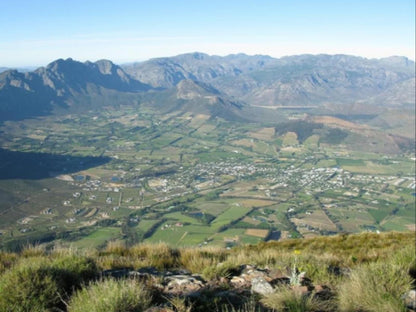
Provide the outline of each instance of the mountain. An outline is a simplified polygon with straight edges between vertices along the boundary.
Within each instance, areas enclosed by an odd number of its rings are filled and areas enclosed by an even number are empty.
[[[269,113],[263,113],[266,107],[302,107],[323,109],[330,112],[349,111],[359,114],[374,112],[387,108],[414,107],[415,63],[407,58],[398,56],[380,59],[373,59],[344,55],[303,55],[283,57],[279,59],[261,55],[250,56],[243,54],[237,54],[220,57],[196,52],[167,58],[158,58],[143,62],[118,66],[107,60],[81,63],[70,59],[59,59],[46,66],[31,72],[24,73],[14,70],[8,70],[0,73],[0,120],[17,119],[49,114],[57,110],[79,109],[100,109],[104,106],[137,105],[149,104],[163,111],[189,111],[233,118],[244,116],[244,119],[258,120],[267,115],[279,115],[269,109]]]
[[[0,119],[20,119],[32,116],[42,115],[51,113],[54,108],[59,107],[67,107],[72,104],[77,102],[84,97],[94,98],[107,93],[112,90],[118,92],[140,92],[148,90],[148,86],[136,80],[132,79],[118,66],[109,61],[105,60],[98,61],[94,63],[88,62],[83,63],[68,59],[66,60],[60,59],[51,63],[46,67],[42,67],[32,72],[21,73],[15,70],[10,70],[0,73]]]
[[[227,96],[222,93],[211,86],[198,81],[189,79],[185,79],[180,81],[177,85],[171,88],[154,92],[150,92],[142,96],[142,101],[141,105],[155,108],[164,113],[173,112],[189,112],[197,114],[205,114],[214,117],[221,117],[228,120],[248,120],[249,118],[244,110],[244,107],[241,103],[233,101]]]
[[[145,62],[121,66],[125,71],[134,77],[155,87],[170,88],[184,79],[194,79],[210,84],[223,93],[236,98],[251,105],[268,106],[307,106],[352,103],[356,101],[374,103],[374,98],[389,90],[390,98],[399,100],[393,105],[413,103],[414,98],[408,89],[415,74],[415,63],[404,57],[393,57],[376,60],[344,55],[306,55],[292,56],[276,59],[266,56],[248,56],[243,54],[231,55],[225,57],[211,56],[200,53],[192,53],[169,58],[163,58],[153,59]],[[386,103],[378,101],[380,105],[390,105],[391,101]],[[405,89],[395,85],[402,85]]]
[[[208,83],[219,77],[227,76],[228,77],[235,77],[247,72],[255,70],[259,70],[267,65],[276,61],[276,60],[268,56],[259,56],[261,55],[249,56],[244,54],[230,55],[225,57],[215,56],[210,56],[203,53],[196,52],[194,53],[184,54],[168,58],[156,58],[145,62],[126,65],[122,65],[122,68],[133,77],[154,87],[169,88],[174,86],[182,80],[187,79],[197,80]]]

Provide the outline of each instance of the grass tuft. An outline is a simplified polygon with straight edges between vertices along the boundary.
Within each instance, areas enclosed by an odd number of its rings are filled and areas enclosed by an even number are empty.
[[[126,312],[138,312],[143,311],[149,307],[151,303],[151,294],[145,289],[143,285],[134,280],[117,280],[109,279],[95,282],[77,292],[71,299],[67,308],[68,312],[100,312],[104,311],[109,312],[117,312],[121,311]]]
[[[272,309],[277,311],[294,312],[305,312],[303,311],[313,312],[318,311],[323,312],[330,311],[334,311],[334,307],[331,301],[322,301],[312,294],[307,295],[297,290],[293,290],[288,287],[280,287],[273,293],[265,297],[261,301],[264,305]]]
[[[410,290],[414,281],[409,274],[409,270],[412,264],[415,260],[415,255],[411,256],[409,251],[412,248],[406,248],[403,252],[393,256],[388,260],[380,261],[361,265],[357,267],[351,272],[350,277],[340,284],[338,290],[339,306],[341,311],[351,311],[362,310],[372,312],[377,312],[406,311],[404,303],[402,299],[403,295]]]

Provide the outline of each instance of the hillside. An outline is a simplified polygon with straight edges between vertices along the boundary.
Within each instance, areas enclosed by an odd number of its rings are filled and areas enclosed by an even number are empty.
[[[122,66],[125,71],[137,79],[156,87],[171,88],[184,79],[192,79],[211,84],[221,92],[251,105],[272,106],[321,106],[331,104],[350,104],[357,101],[366,103],[370,103],[372,98],[384,92],[389,92],[390,97],[389,101],[384,101],[379,96],[376,105],[412,105],[414,98],[411,93],[414,89],[414,62],[406,58],[396,57],[381,59],[368,59],[345,55],[308,55],[292,56],[276,59],[266,56],[248,56],[243,54],[231,55],[225,57],[211,56],[200,53],[192,53],[169,58],[153,59],[145,62],[126,65]]]
[[[55,248],[49,250],[38,246],[26,248],[19,253],[0,252],[0,311],[54,310],[67,311],[166,311],[188,312],[195,311],[237,311],[241,312],[270,311],[373,311],[381,312],[412,311],[416,309],[415,291],[416,263],[414,233],[391,233],[379,234],[340,235],[336,236],[258,244],[229,249],[213,248],[175,249],[162,244],[153,245],[141,244],[126,248],[123,244],[111,243],[101,250],[82,250]]]

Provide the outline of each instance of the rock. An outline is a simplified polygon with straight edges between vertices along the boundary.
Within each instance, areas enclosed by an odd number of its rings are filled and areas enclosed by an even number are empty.
[[[166,293],[175,294],[188,294],[197,292],[201,290],[204,286],[205,282],[202,278],[198,276],[180,275],[174,275],[170,276],[166,276],[164,280],[164,284],[166,285],[165,290]]]
[[[286,277],[279,277],[277,278],[273,278],[270,282],[272,286],[287,285],[291,284],[290,283],[290,278]]]
[[[270,283],[266,281],[263,277],[254,277],[251,281],[251,291],[262,295],[266,295],[270,294],[274,292],[274,290]]]
[[[238,276],[234,276],[230,281],[231,285],[236,288],[240,288],[245,287],[250,285],[250,282],[246,279],[244,277]]]
[[[188,270],[184,269],[180,269],[178,270],[172,271],[171,274],[168,275],[189,275],[193,274]]]
[[[111,269],[102,271],[101,274],[102,277],[123,278],[128,277],[130,273],[133,271],[129,268],[123,268],[119,269]]]
[[[143,267],[139,269],[136,271],[143,274],[155,275],[159,275],[161,273],[154,267]]]
[[[416,290],[410,290],[410,291],[406,293],[403,297],[404,300],[407,307],[408,308],[414,310],[416,310]]]
[[[147,312],[173,312],[175,311],[171,309],[166,307],[160,307],[154,306],[156,307],[151,307],[144,311]]]

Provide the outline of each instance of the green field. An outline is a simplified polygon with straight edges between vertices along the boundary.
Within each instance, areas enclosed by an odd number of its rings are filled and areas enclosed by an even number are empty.
[[[377,151],[379,144],[371,145],[364,149],[350,143],[352,135],[346,130],[334,131],[324,125],[307,124],[298,129],[299,121],[288,122],[279,127],[273,124],[242,123],[184,113],[162,115],[148,108],[141,110],[127,108],[123,110],[105,110],[81,117],[40,117],[36,119],[5,123],[0,128],[4,135],[0,139],[0,154],[6,161],[0,168],[0,245],[15,246],[39,242],[52,243],[58,236],[61,244],[76,244],[82,247],[105,245],[107,241],[115,239],[131,244],[143,240],[154,242],[164,241],[177,246],[218,245],[222,246],[254,243],[262,239],[245,234],[247,228],[289,232],[294,237],[306,233],[326,235],[330,227],[322,225],[320,230],[313,211],[323,211],[337,229],[331,232],[359,232],[369,230],[410,229],[415,222],[413,189],[415,167],[412,154],[404,151],[388,154]],[[287,117],[292,116],[290,111],[281,111]],[[292,222],[299,219],[303,220],[302,225]]]

